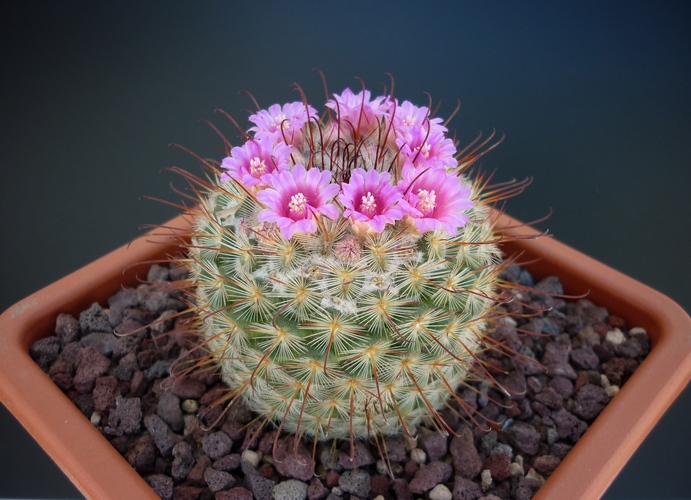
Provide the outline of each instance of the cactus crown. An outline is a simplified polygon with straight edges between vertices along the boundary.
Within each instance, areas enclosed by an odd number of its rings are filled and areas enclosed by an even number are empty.
[[[447,430],[440,412],[455,395],[456,388],[480,369],[475,362],[477,352],[484,348],[485,329],[498,303],[502,301],[501,261],[488,205],[517,189],[513,186],[484,191],[486,181],[470,180],[467,169],[485,152],[486,141],[470,151],[458,152],[441,119],[430,116],[430,110],[387,95],[373,98],[366,89],[356,94],[348,89],[329,99],[322,117],[305,101],[273,106],[249,116],[253,126],[243,133],[245,144],[233,148],[219,166],[213,166],[210,181],[195,180],[201,203],[190,209],[194,227],[188,248],[188,263],[197,317],[196,328],[207,351],[219,363],[231,402],[242,396],[256,413],[299,437],[356,439],[404,432],[411,435],[422,421]]]

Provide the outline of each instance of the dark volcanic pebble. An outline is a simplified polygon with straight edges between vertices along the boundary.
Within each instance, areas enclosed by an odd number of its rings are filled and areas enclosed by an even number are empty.
[[[439,461],[435,461],[428,464],[420,469],[410,483],[409,486],[412,493],[420,495],[430,490],[438,484],[447,482],[452,475],[452,467],[447,463]]]
[[[458,391],[464,407],[452,402],[453,409],[444,412],[451,436],[432,430],[419,430],[416,442],[402,435],[384,439],[382,458],[375,445],[357,441],[352,453],[348,443],[321,442],[312,457],[312,444],[281,435],[255,417],[241,398],[226,409],[213,403],[228,394],[218,375],[210,373],[174,378],[169,373],[171,364],[195,346],[190,335],[168,332],[181,326],[183,318],[176,315],[183,302],[170,291],[157,296],[149,284],[137,289],[123,288],[110,299],[108,311],[95,303],[78,318],[62,313],[56,320],[55,336],[35,342],[30,351],[35,360],[162,498],[182,500],[240,500],[306,497],[310,500],[383,497],[389,499],[411,500],[421,497],[452,495],[453,500],[529,499],[538,491],[543,477],[547,479],[621,386],[638,366],[651,347],[647,334],[639,327],[629,331],[625,321],[584,299],[573,301],[531,293],[506,307],[520,316],[506,318],[495,335],[520,355],[509,360],[490,350],[482,359],[497,370],[503,391],[485,382],[464,386]],[[148,280],[161,283],[183,272],[154,265]],[[514,266],[504,276],[529,287],[534,284],[531,275]],[[549,293],[562,294],[559,280],[550,276],[535,287]],[[464,415],[474,411],[473,420],[493,430],[481,429]],[[532,305],[524,302],[533,301],[534,310],[527,317],[521,316]]]

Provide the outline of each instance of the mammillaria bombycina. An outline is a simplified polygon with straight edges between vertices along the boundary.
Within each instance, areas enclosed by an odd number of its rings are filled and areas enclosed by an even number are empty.
[[[250,115],[253,126],[243,133],[244,144],[233,147],[226,141],[228,156],[218,166],[207,162],[209,181],[190,176],[200,200],[187,211],[194,224],[183,262],[191,272],[184,285],[191,293],[195,318],[188,326],[202,338],[203,355],[184,358],[176,368],[178,375],[217,362],[228,389],[227,404],[243,397],[257,414],[301,438],[374,439],[402,432],[413,435],[418,424],[427,423],[452,433],[440,413],[452,398],[465,407],[454,391],[470,377],[490,376],[475,354],[493,344],[487,340],[488,325],[497,320],[497,306],[503,303],[508,284],[498,277],[507,264],[502,260],[491,217],[491,204],[522,189],[522,183],[489,187],[487,178],[469,176],[469,168],[490,148],[488,140],[458,152],[442,119],[430,116],[430,109],[385,95],[372,98],[369,90],[331,95],[321,116],[305,101],[273,106]]]

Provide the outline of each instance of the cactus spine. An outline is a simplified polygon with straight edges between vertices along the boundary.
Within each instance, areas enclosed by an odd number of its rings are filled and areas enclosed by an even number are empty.
[[[482,153],[459,154],[440,119],[429,117],[429,110],[386,96],[371,99],[368,91],[355,94],[348,90],[328,100],[326,112],[320,119],[306,101],[263,109],[249,118],[255,125],[245,135],[246,143],[229,150],[229,156],[214,168],[211,181],[200,181],[200,203],[189,211],[194,227],[187,252],[198,321],[196,327],[208,352],[219,364],[231,399],[244,397],[253,411],[278,425],[281,430],[316,439],[385,436],[403,431],[411,435],[422,422],[446,428],[439,412],[475,369],[476,352],[484,348],[485,328],[501,298],[501,260],[487,206],[499,196],[483,194],[481,183],[467,177],[467,170]]]

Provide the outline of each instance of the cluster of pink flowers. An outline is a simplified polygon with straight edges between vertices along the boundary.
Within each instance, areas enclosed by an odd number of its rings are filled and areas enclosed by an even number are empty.
[[[430,118],[428,108],[415,106],[406,100],[400,104],[389,95],[372,98],[369,91],[364,90],[357,94],[347,89],[328,101],[329,119],[320,121],[316,110],[302,102],[271,106],[250,116],[252,138],[241,146],[232,148],[229,157],[223,160],[221,181],[233,180],[243,185],[265,207],[258,214],[258,221],[276,223],[284,238],[289,239],[296,233],[311,233],[318,230],[318,217],[335,219],[342,215],[360,228],[379,233],[388,225],[404,220],[422,233],[431,230],[443,230],[453,236],[469,220],[466,212],[473,207],[470,190],[454,170],[457,166],[456,149],[440,118]]]

